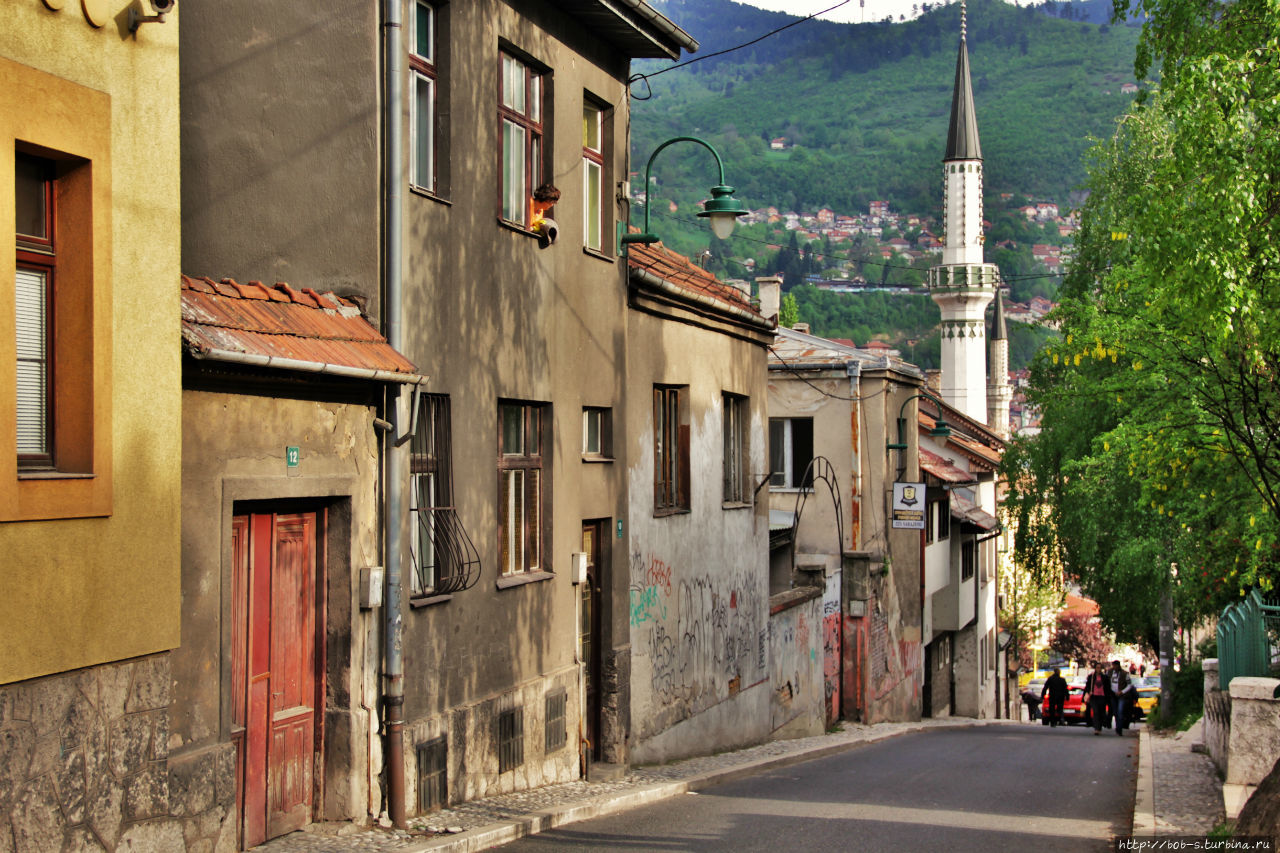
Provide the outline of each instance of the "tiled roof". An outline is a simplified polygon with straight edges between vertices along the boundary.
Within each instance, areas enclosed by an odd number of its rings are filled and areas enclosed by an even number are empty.
[[[385,338],[364,318],[356,305],[338,296],[309,289],[297,290],[282,282],[270,287],[254,280],[244,285],[227,278],[217,282],[206,277],[182,276],[182,335],[185,348],[194,357],[216,360],[245,362],[296,370],[334,373],[388,381],[422,383],[414,365],[386,342]]]
[[[748,312],[764,323],[764,318],[752,304],[748,295],[738,288],[722,282],[713,274],[696,265],[687,257],[672,251],[658,243],[649,245],[634,243],[627,246],[627,261],[630,269],[645,271],[689,292],[712,300],[729,309]]]
[[[964,484],[977,482],[976,478],[969,473],[957,467],[942,457],[924,448],[919,448],[919,464],[921,469],[947,483]]]

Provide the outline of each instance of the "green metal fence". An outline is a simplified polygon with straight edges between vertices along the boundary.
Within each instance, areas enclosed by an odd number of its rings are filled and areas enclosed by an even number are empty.
[[[1225,691],[1234,677],[1259,676],[1272,676],[1277,641],[1280,637],[1280,601],[1264,599],[1257,589],[1253,589],[1244,600],[1227,606],[1218,620],[1217,635],[1220,685]]]

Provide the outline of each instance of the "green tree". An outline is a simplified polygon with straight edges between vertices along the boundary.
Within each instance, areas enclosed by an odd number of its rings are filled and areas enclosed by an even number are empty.
[[[779,311],[779,324],[788,328],[792,328],[799,320],[800,316],[798,304],[794,292],[788,292],[782,296]]]
[[[1277,578],[1277,517],[1280,489],[1280,173],[1280,62],[1280,10],[1265,0],[1134,0],[1131,7],[1119,0],[1118,11],[1146,16],[1134,66],[1141,80],[1156,63],[1161,67],[1161,85],[1124,115],[1114,136],[1094,147],[1075,263],[1066,281],[1055,318],[1062,336],[1033,367],[1031,397],[1042,409],[1042,433],[1015,443],[1005,459],[1021,550],[1056,559],[1100,605],[1103,622],[1121,639],[1152,642],[1161,594],[1171,595],[1179,622],[1190,625],[1251,585],[1271,589]]]

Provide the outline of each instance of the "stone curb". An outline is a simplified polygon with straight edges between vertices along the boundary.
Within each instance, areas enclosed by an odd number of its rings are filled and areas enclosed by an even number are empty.
[[[474,853],[561,826],[630,809],[739,779],[767,770],[780,768],[845,752],[859,747],[930,728],[972,727],[1002,722],[998,720],[966,720],[947,726],[917,725],[836,744],[822,745],[784,755],[759,758],[736,766],[706,771],[680,781],[654,783],[647,787],[582,802],[551,807],[514,819],[443,838],[436,838],[403,848],[403,853]]]
[[[1138,744],[1138,772],[1131,832],[1133,836],[1155,836],[1157,832],[1154,791],[1154,764],[1153,751],[1148,730],[1145,725],[1139,733]]]

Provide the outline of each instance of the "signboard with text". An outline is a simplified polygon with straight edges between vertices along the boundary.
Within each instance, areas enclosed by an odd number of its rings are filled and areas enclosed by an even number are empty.
[[[899,483],[894,483],[892,511],[892,527],[896,529],[925,529],[925,485],[921,483]]]

